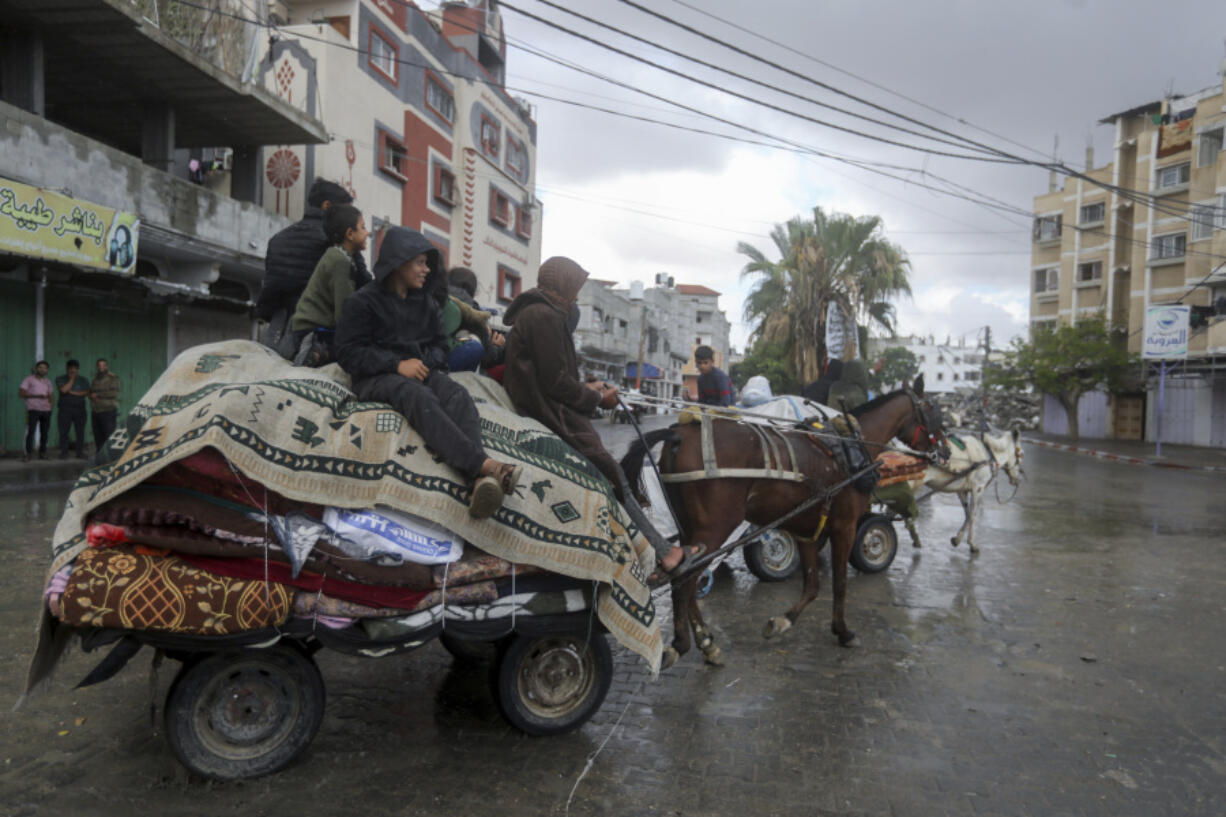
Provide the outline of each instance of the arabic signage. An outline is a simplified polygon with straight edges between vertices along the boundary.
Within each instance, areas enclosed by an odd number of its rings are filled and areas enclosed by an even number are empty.
[[[827,304],[825,331],[825,343],[827,356],[831,359],[842,359],[855,345],[855,330],[839,305],[833,301]]]
[[[1162,306],[1152,306],[1147,309],[1144,326],[1144,337],[1141,356],[1146,359],[1182,359],[1187,357],[1190,307],[1183,305],[1166,305]]]
[[[135,271],[140,218],[134,213],[120,211],[0,178],[0,252],[73,264],[128,275]]]

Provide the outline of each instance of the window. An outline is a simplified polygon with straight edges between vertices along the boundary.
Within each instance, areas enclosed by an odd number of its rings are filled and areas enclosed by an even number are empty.
[[[1215,225],[1217,229],[1226,229],[1226,194],[1221,194],[1218,198]]]
[[[510,225],[510,199],[495,188],[491,188],[490,197],[490,218],[491,222],[504,227]]]
[[[381,34],[372,26],[370,33],[368,53],[369,64],[393,82],[397,80],[398,55],[396,48],[391,41]]]
[[[438,164],[435,169],[434,194],[435,199],[449,206],[455,206],[455,178],[454,173]]]
[[[945,363],[945,359],[944,355],[939,355],[937,359],[937,363],[939,364],[943,364]]]
[[[960,373],[954,372],[952,376],[952,380],[954,381],[958,381],[959,379],[959,374]]]
[[[526,151],[522,143],[508,135],[507,141],[506,162],[506,166],[513,176],[517,178],[523,178],[527,164],[526,155]]]
[[[1195,240],[1211,238],[1214,227],[1216,211],[1214,205],[1194,205],[1190,208],[1189,217],[1191,224],[1191,240]]]
[[[1102,261],[1095,261],[1079,264],[1077,268],[1077,282],[1083,282],[1100,281],[1102,276]]]
[[[1164,167],[1157,170],[1155,187],[1160,190],[1167,189],[1186,184],[1190,181],[1190,163],[1185,162],[1181,164]]]
[[[489,117],[483,114],[480,120],[480,139],[482,152],[491,157],[497,159],[500,147],[500,127],[498,123]]]
[[[937,375],[937,380],[939,381],[943,381],[944,379],[944,373],[942,372],[938,372]]]
[[[1036,218],[1034,222],[1033,233],[1033,240],[1036,242],[1044,242],[1056,240],[1061,237],[1062,225],[1062,215],[1056,215]]]
[[[1200,134],[1198,161],[1198,167],[1214,166],[1223,147],[1223,129],[1220,128]]]
[[[1057,267],[1034,270],[1034,290],[1035,294],[1053,293],[1057,292],[1059,287],[1059,271]]]
[[[530,210],[526,208],[520,208],[517,210],[516,233],[521,237],[526,238],[530,238],[532,234],[532,215]]]
[[[972,370],[964,372],[963,379],[967,381],[979,381],[979,372]]]
[[[382,131],[379,134],[379,151],[380,169],[385,173],[402,182],[407,181],[408,175],[408,157],[407,152],[403,144],[393,137]]]
[[[427,75],[426,99],[427,106],[449,123],[454,122],[455,114],[455,104],[452,95],[445,89],[441,83],[432,76]]]
[[[1183,232],[1155,237],[1151,246],[1151,259],[1155,260],[1184,257],[1186,248],[1186,236]]]
[[[1090,204],[1084,205],[1080,208],[1079,223],[1083,225],[1105,222],[1105,202],[1097,202]]]
[[[508,303],[520,294],[522,281],[519,273],[505,266],[498,265],[498,298],[500,302]]]

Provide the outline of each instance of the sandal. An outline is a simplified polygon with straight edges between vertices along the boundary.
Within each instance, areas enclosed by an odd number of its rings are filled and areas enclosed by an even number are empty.
[[[493,476],[498,482],[504,496],[508,496],[513,494],[521,476],[523,471],[523,466],[518,464],[510,463],[500,463],[497,471]]]
[[[648,576],[646,582],[649,587],[654,589],[673,582],[697,561],[707,555],[707,546],[700,544],[696,544],[687,549],[683,547],[683,555],[681,561],[670,570],[666,570],[663,566],[658,564],[656,570]]]
[[[470,516],[477,519],[486,519],[493,515],[502,504],[503,494],[498,479],[492,476],[484,476],[477,479],[472,489],[468,511]]]

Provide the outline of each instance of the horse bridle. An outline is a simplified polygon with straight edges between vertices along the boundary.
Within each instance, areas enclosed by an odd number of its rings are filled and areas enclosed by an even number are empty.
[[[939,460],[937,455],[939,444],[936,432],[940,430],[938,419],[935,429],[931,427],[930,420],[925,411],[925,403],[909,387],[905,392],[911,402],[912,412],[915,429],[910,440],[904,440],[905,444],[913,450],[918,451],[917,445],[926,435],[929,445],[929,449],[923,453],[925,457],[935,462]]]

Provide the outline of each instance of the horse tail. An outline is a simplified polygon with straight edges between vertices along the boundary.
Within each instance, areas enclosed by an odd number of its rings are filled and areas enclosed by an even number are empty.
[[[679,442],[681,438],[673,428],[665,428],[648,432],[641,438],[636,438],[632,443],[627,453],[620,461],[620,466],[629,484],[633,489],[638,487],[643,466],[644,457],[649,455],[651,448],[660,441]]]

